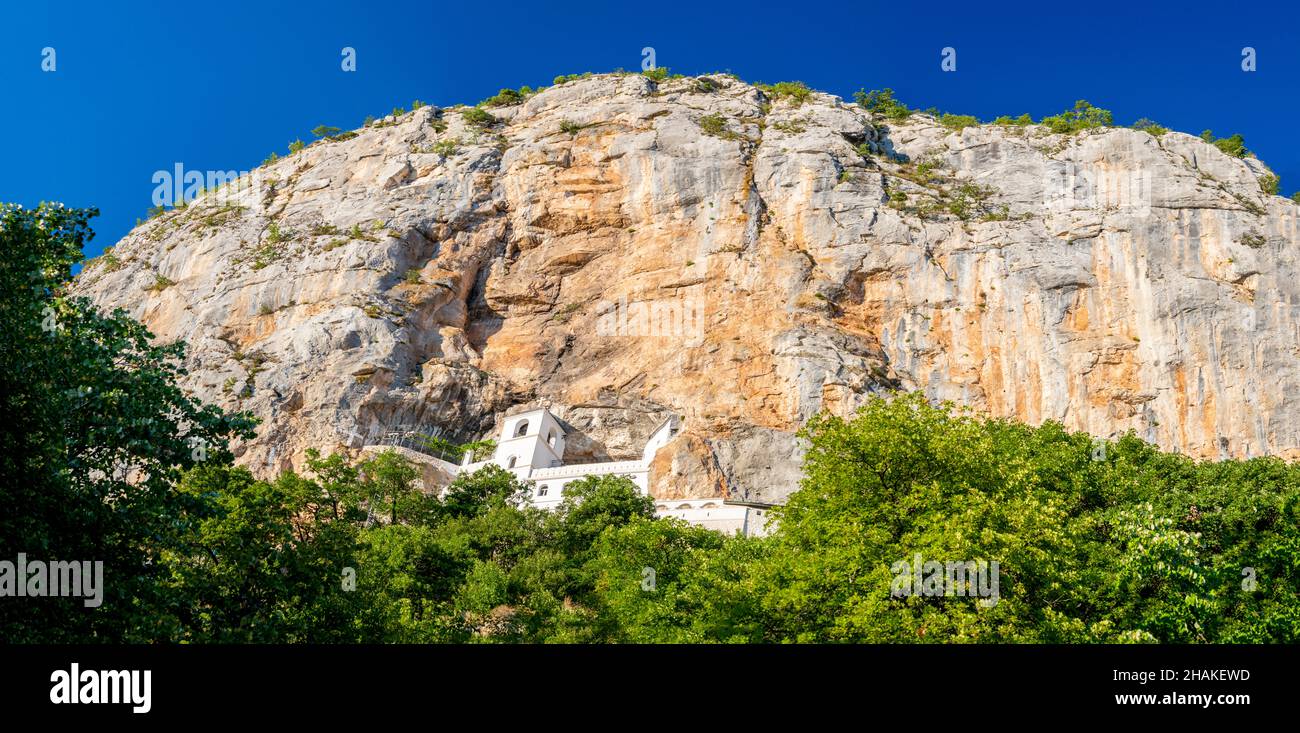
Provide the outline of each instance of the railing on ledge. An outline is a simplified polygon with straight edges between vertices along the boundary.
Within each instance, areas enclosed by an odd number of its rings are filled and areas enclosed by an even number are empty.
[[[459,467],[462,458],[453,452],[431,446],[427,441],[433,436],[413,431],[405,431],[403,432],[390,432],[382,436],[376,441],[377,445],[400,447],[433,457]]]
[[[590,457],[584,458],[563,459],[563,466],[570,466],[609,463],[623,463],[633,459],[616,460],[605,457]]]
[[[529,478],[535,480],[558,478],[565,478],[571,476],[618,473],[640,473],[647,470],[646,464],[641,461],[618,461],[608,462],[566,463],[562,466],[534,469]]]

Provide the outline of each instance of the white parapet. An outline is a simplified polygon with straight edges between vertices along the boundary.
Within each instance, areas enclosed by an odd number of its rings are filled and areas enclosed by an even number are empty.
[[[661,501],[656,504],[656,515],[660,517],[669,517],[679,519],[691,524],[701,526],[730,534],[744,531],[745,521],[745,507],[725,504],[724,499],[720,498]]]

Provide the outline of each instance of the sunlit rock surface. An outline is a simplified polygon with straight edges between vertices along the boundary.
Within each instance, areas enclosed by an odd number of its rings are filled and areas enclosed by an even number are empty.
[[[725,76],[653,82],[639,75],[603,75],[551,87],[517,105],[490,110],[499,122],[482,129],[466,123],[460,109],[427,107],[358,131],[356,138],[318,143],[136,228],[108,256],[88,265],[75,287],[104,306],[122,306],[163,338],[190,342],[188,386],[205,400],[261,416],[257,439],[239,446],[239,460],[264,476],[302,463],[305,449],[356,450],[394,432],[441,430],[463,440],[486,435],[509,409],[545,403],[572,429],[566,460],[636,458],[648,434],[669,414],[681,415],[683,432],[655,458],[651,479],[655,495],[779,502],[797,486],[801,452],[793,431],[820,409],[847,415],[871,393],[903,388],[1031,423],[1053,420],[1107,438],[1131,430],[1159,446],[1199,457],[1297,455],[1300,442],[1296,204],[1261,191],[1262,162],[1231,157],[1191,135],[1110,129],[1055,136],[1040,126],[945,128],[926,115],[892,123],[825,93],[797,105]]]

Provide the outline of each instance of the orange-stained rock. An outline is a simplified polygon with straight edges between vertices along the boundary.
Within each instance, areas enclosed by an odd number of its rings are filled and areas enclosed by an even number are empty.
[[[1036,126],[946,129],[926,115],[888,122],[827,94],[798,106],[721,75],[706,92],[692,78],[654,83],[639,75],[602,75],[546,89],[516,106],[492,109],[500,123],[483,130],[467,125],[459,110],[428,107],[359,131],[355,140],[319,143],[255,172],[228,196],[218,191],[138,227],[114,249],[119,267],[88,264],[75,287],[102,305],[125,307],[163,339],[185,338],[192,346],[186,386],[204,399],[263,417],[257,438],[239,447],[239,461],[264,474],[302,464],[305,449],[356,449],[394,431],[441,429],[464,439],[487,435],[507,407],[546,403],[574,432],[567,445],[573,459],[635,459],[648,433],[669,413],[682,416],[683,432],[654,458],[651,481],[656,497],[779,501],[797,485],[801,450],[792,433],[820,409],[848,415],[869,395],[900,387],[1033,423],[1051,420],[1105,437],[1133,430],[1149,441],[1199,457],[1300,454],[1300,280],[1295,203],[1261,193],[1262,162],[1232,158],[1191,135],[1111,129],[1061,136]],[[725,119],[723,135],[708,135],[699,122],[708,114]],[[444,157],[433,146],[452,141],[457,149]],[[150,290],[161,274],[175,284]]]

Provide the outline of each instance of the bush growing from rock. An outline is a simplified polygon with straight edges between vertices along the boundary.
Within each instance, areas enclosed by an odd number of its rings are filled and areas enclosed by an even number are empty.
[[[1212,144],[1226,154],[1243,159],[1252,153],[1244,146],[1244,137],[1240,134],[1235,134],[1227,138],[1216,138],[1210,129],[1206,129],[1200,134],[1201,139],[1208,143]]]
[[[1147,118],[1142,118],[1133,124],[1132,128],[1136,130],[1146,132],[1158,138],[1169,131],[1165,127]]]
[[[939,118],[939,122],[945,127],[955,131],[960,131],[967,127],[978,127],[980,123],[976,117],[969,115],[957,115],[945,113]]]
[[[873,90],[869,92],[861,90],[855,93],[854,97],[857,104],[867,110],[893,120],[902,120],[910,116],[911,110],[904,104],[896,100],[892,89],[887,88],[883,90]]]
[[[1078,100],[1073,108],[1060,114],[1044,118],[1041,124],[1046,125],[1053,133],[1063,133],[1067,134],[1093,128],[1111,126],[1113,122],[1113,117],[1110,111],[1096,107],[1085,100]]]
[[[496,118],[488,112],[480,107],[472,107],[462,111],[462,117],[466,123],[478,127],[487,127],[497,122]]]

